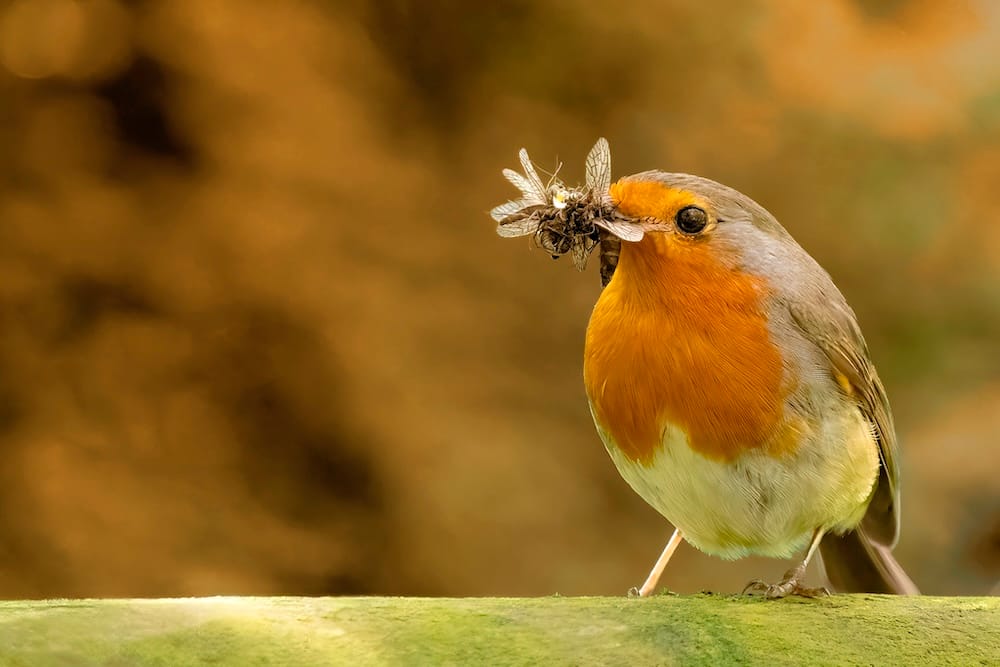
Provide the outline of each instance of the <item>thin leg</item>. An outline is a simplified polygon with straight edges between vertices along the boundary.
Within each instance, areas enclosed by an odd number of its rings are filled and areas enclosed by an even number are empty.
[[[763,592],[768,599],[778,599],[793,594],[805,597],[817,597],[830,594],[826,587],[814,588],[806,588],[801,585],[801,581],[805,574],[807,566],[819,545],[825,532],[823,529],[815,529],[808,551],[799,565],[786,572],[781,582],[774,584],[768,584],[760,580],[751,581],[745,588],[743,592]]]
[[[683,539],[680,529],[675,530],[659,557],[641,588],[637,588],[633,587],[629,592],[629,597],[645,597],[651,594],[655,588],[668,562]]]

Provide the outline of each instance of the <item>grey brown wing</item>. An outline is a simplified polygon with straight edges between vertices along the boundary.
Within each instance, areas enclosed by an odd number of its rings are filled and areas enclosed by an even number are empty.
[[[899,489],[898,448],[893,420],[885,389],[873,365],[865,342],[853,312],[838,292],[816,300],[814,305],[791,304],[790,310],[794,320],[805,335],[824,352],[830,363],[835,377],[854,398],[863,414],[871,424],[878,443],[881,463],[877,485],[862,524],[868,537],[889,547],[895,546],[899,531]]]

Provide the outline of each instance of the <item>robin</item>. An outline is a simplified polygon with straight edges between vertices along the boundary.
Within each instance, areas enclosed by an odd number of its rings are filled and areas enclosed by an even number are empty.
[[[588,184],[596,194],[580,197],[558,184],[543,186],[523,150],[526,179],[508,170],[504,173],[526,196],[493,211],[504,236],[532,232],[546,220],[537,212],[550,199],[560,211],[577,196],[581,219],[594,220],[618,247],[618,263],[596,304],[587,329],[584,356],[584,382],[596,428],[620,474],[634,490],[676,528],[644,584],[630,593],[649,596],[681,540],[725,560],[755,555],[786,559],[804,551],[804,558],[777,583],[751,582],[746,588],[772,598],[826,593],[802,585],[806,567],[819,548],[830,584],[844,591],[916,594],[918,590],[890,553],[900,532],[898,450],[890,406],[854,314],[830,277],[764,208],[736,190],[702,177],[651,170],[610,183],[610,156],[602,139],[588,157]]]

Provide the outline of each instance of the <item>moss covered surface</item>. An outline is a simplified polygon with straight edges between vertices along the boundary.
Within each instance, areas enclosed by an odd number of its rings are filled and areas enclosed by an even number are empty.
[[[773,602],[741,597],[664,595],[642,600],[620,598],[444,599],[396,598],[209,598],[161,600],[93,600],[0,603],[0,665],[419,665],[438,664],[763,665],[814,664],[818,665],[911,664],[1000,665],[1000,598],[897,598],[878,596],[838,596],[815,600],[792,599]]]

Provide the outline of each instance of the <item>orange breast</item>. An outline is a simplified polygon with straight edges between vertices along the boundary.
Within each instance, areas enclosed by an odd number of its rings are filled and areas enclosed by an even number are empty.
[[[670,423],[685,430],[692,448],[708,458],[730,462],[748,448],[794,449],[798,439],[782,421],[782,358],[769,336],[762,304],[766,291],[758,279],[730,269],[714,257],[711,242],[676,238],[672,234],[650,233],[639,243],[623,243],[619,264],[612,282],[605,288],[594,309],[587,332],[584,370],[585,386],[597,420],[630,460],[648,464],[659,449],[664,426]],[[631,201],[619,182],[613,191],[624,214],[642,217],[650,214],[649,203],[664,201],[644,183]],[[662,193],[677,200],[676,190]],[[666,191],[666,185],[651,184]]]

